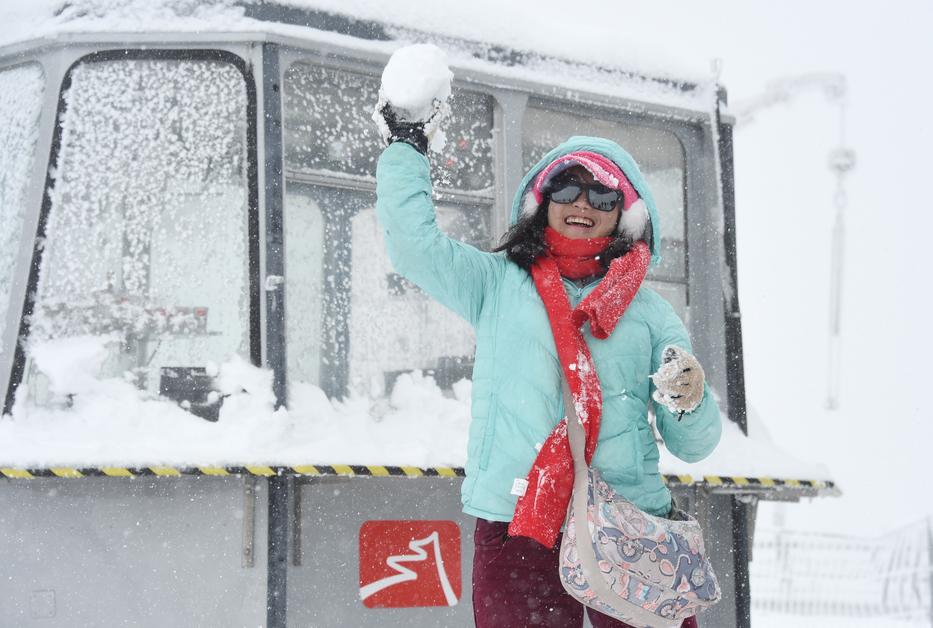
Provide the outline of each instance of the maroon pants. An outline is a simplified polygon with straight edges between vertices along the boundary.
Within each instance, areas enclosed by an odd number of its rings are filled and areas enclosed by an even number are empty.
[[[579,628],[583,625],[584,606],[564,591],[558,575],[560,537],[553,549],[548,549],[531,539],[524,537],[511,537],[507,535],[508,523],[478,519],[474,536],[475,544],[472,581],[474,617],[476,628],[524,628],[528,627]],[[594,628],[631,628],[629,625],[587,607],[590,622]],[[696,618],[692,617],[683,621],[682,628],[697,628]]]

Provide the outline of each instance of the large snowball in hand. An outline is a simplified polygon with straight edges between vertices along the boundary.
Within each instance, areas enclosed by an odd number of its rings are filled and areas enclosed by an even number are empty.
[[[435,45],[429,44],[415,44],[398,49],[389,60],[383,72],[381,96],[385,101],[389,102],[401,117],[410,121],[427,120],[434,108],[434,100],[445,103],[451,94],[451,82],[453,75],[448,66],[446,53]]]

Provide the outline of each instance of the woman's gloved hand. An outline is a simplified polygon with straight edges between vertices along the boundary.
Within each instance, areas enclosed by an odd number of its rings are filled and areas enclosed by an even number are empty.
[[[704,392],[705,374],[697,359],[687,351],[677,346],[671,345],[664,348],[663,361],[657,372],[650,376],[656,388],[653,398],[656,402],[666,407],[672,412],[681,415],[694,411],[703,400]]]
[[[374,112],[374,118],[383,140],[387,145],[396,141],[402,141],[411,145],[423,154],[427,153],[429,138],[425,132],[426,120],[410,121],[401,119],[391,104],[386,103]]]

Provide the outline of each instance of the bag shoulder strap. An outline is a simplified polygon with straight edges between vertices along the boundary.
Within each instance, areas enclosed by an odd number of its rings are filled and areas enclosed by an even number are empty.
[[[585,491],[589,467],[585,458],[585,449],[586,437],[585,432],[576,412],[573,396],[566,379],[562,378],[562,386],[569,443],[574,463],[575,474],[574,483],[574,489]]]

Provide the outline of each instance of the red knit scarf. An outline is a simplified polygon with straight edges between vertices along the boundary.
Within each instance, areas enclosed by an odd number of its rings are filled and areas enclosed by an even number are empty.
[[[545,227],[544,238],[547,249],[546,255],[554,259],[562,276],[572,279],[580,279],[597,275],[602,273],[604,269],[597,256],[614,240],[609,237],[574,239],[566,237],[550,227]]]
[[[601,387],[589,349],[580,330],[584,323],[589,322],[592,335],[599,340],[608,337],[634,297],[646,275],[651,255],[646,243],[638,241],[627,254],[612,261],[605,277],[593,292],[572,311],[561,278],[560,263],[555,255],[543,255],[532,266],[531,273],[540,297],[547,311],[563,373],[573,395],[576,412],[586,433],[585,457],[589,464],[595,451],[599,432],[602,404]],[[566,418],[562,418],[541,448],[527,477],[528,486],[518,501],[508,534],[512,536],[525,536],[535,539],[547,547],[553,547],[565,517],[573,486],[574,471],[567,433]]]

